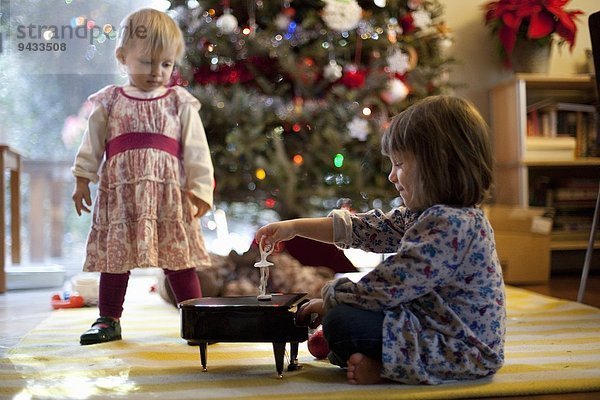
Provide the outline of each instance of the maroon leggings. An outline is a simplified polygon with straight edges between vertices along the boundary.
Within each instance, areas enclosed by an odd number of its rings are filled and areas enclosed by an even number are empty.
[[[130,272],[120,274],[106,273],[101,273],[99,288],[99,315],[105,317],[111,317],[117,319],[121,317],[123,309],[123,304],[128,284]],[[194,267],[175,271],[171,270],[163,269],[175,297],[178,303],[185,300],[202,297],[200,283]]]

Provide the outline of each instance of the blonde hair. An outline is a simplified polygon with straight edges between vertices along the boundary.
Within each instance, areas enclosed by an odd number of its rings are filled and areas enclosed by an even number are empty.
[[[183,57],[185,50],[185,42],[181,30],[175,21],[165,13],[151,8],[144,8],[133,12],[124,18],[120,26],[119,36],[117,46],[117,52],[120,49],[124,50],[134,41],[138,44],[142,45],[141,49],[150,54],[160,54],[165,48],[175,48],[176,62],[180,62]]]
[[[469,101],[453,96],[440,95],[425,98],[405,110],[394,118],[382,138],[382,154],[392,157],[406,151],[414,155],[418,174],[415,194],[425,207],[437,204],[444,204],[463,207],[481,204],[489,196],[493,181],[493,159],[488,126],[477,110]]]

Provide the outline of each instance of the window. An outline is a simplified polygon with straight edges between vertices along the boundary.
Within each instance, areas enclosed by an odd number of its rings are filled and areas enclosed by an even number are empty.
[[[23,0],[0,0],[0,143],[7,144],[23,155],[23,175],[21,180],[23,253],[22,260],[41,261],[48,256],[55,257],[85,249],[83,245],[91,219],[77,217],[70,200],[73,183],[70,168],[81,139],[90,108],[86,101],[89,95],[109,84],[124,83],[125,77],[120,75],[114,55],[114,50],[120,22],[128,13],[140,7],[168,8],[169,3],[165,1],[73,0],[51,1]]]

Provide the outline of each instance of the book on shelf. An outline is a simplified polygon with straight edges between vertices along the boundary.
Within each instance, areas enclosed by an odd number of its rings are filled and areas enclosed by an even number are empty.
[[[585,112],[595,112],[595,106],[592,104],[583,103],[565,102],[556,101],[556,100],[552,98],[548,98],[528,105],[527,108],[527,112],[531,112],[535,111],[539,112],[562,111]]]
[[[574,137],[564,136],[558,137],[526,137],[526,148],[529,150],[573,150],[576,145],[576,140]]]
[[[542,175],[534,178],[530,183],[530,204],[535,206],[542,207],[552,210],[553,220],[553,234],[569,234],[583,232],[589,233],[593,219],[594,209],[599,187],[597,178],[579,177],[553,177]]]
[[[525,161],[557,161],[574,160],[575,158],[576,140],[574,137],[539,137],[534,136],[526,138],[525,153],[524,157]]]
[[[591,104],[585,104],[565,102],[558,102],[552,99],[547,99],[531,104],[527,107],[527,137],[553,138],[558,137],[571,137],[575,138],[576,144],[574,152],[575,157],[591,157],[600,156],[600,136],[598,133],[598,117],[595,106]]]

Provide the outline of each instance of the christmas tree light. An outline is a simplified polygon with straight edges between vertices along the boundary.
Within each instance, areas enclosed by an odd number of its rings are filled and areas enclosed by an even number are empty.
[[[340,168],[343,166],[344,162],[344,157],[342,154],[338,153],[337,153],[334,158],[334,166],[338,168]]]

